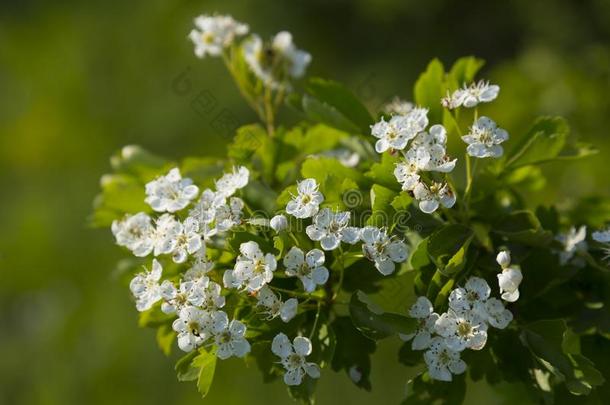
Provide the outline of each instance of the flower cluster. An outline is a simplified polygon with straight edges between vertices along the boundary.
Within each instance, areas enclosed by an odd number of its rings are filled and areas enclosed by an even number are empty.
[[[295,46],[291,32],[281,31],[268,41],[264,41],[258,34],[252,34],[245,39],[241,45],[240,51],[243,52],[243,58],[254,75],[268,87],[275,90],[289,88],[289,80],[300,78],[304,75],[307,67],[311,61],[311,55]],[[196,28],[190,32],[189,37],[195,47],[195,53],[200,59],[207,55],[214,56],[223,56],[228,60],[232,53],[225,51],[236,45],[236,39],[248,34],[249,26],[234,20],[231,16],[217,15],[200,15],[194,21]]]
[[[419,203],[419,207],[423,212],[432,213],[441,205],[450,209],[455,203],[456,199],[453,191],[447,182],[438,182],[433,179],[425,181],[421,172],[450,173],[454,168],[457,160],[449,157],[446,152],[447,137],[445,128],[441,125],[433,125],[429,130],[425,131],[428,124],[427,109],[415,108],[404,115],[394,115],[388,123],[384,119],[372,126],[372,134],[379,139],[376,144],[376,152],[382,153],[390,149],[402,152],[402,159],[396,164],[394,175],[404,191],[411,191]]]
[[[419,326],[413,334],[401,335],[402,339],[407,341],[412,340],[411,346],[413,350],[426,350],[424,357],[431,378],[443,381],[451,381],[454,374],[462,374],[466,369],[466,364],[461,358],[460,354],[464,349],[480,350],[486,345],[489,326],[501,329],[506,328],[513,318],[512,313],[504,307],[502,301],[490,296],[491,290],[485,279],[477,277],[471,277],[464,286],[454,289],[449,296],[449,309],[441,315],[435,313],[431,302],[425,297],[419,297],[409,311],[410,316],[418,320]]]

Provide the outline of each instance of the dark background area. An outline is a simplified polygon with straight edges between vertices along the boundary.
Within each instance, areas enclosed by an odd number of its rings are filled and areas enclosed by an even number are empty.
[[[198,113],[191,103],[200,91],[207,91],[215,97],[218,111],[224,108],[245,124],[256,119],[241,100],[220,60],[197,60],[186,37],[197,14],[218,12],[231,14],[265,37],[284,29],[293,32],[296,44],[314,55],[309,74],[340,80],[348,85],[374,109],[396,94],[410,100],[412,85],[432,57],[439,57],[447,66],[460,56],[475,55],[488,61],[481,76],[501,85],[500,98],[486,111],[512,134],[521,134],[538,114],[566,115],[579,139],[596,144],[602,153],[578,164],[568,163],[545,168],[550,180],[532,201],[568,204],[575,197],[598,193],[610,194],[608,179],[610,92],[610,2],[605,0],[541,1],[358,0],[124,1],[33,1],[3,2],[0,6],[0,311],[0,404],[200,403],[194,384],[177,383],[173,369],[174,358],[167,359],[156,347],[153,331],[137,328],[137,317],[126,286],[117,280],[115,263],[122,255],[108,231],[87,228],[87,219],[102,174],[109,170],[108,157],[125,144],[136,144],[174,159],[190,155],[221,155],[228,139],[218,134],[212,123],[216,113]],[[319,403],[399,403],[411,371],[397,363],[398,340],[384,341],[373,361],[373,393],[360,392],[344,375],[325,370],[319,385]],[[233,360],[221,363],[208,403],[290,403],[282,383],[263,385],[255,367]],[[469,399],[502,404],[519,398],[522,387],[505,384],[495,390],[481,383],[468,386]],[[182,74],[192,83],[189,91],[178,93],[171,83]],[[285,123],[296,122],[296,115],[284,112]]]

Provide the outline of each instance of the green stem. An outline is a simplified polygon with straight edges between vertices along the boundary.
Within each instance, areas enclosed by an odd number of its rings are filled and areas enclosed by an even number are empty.
[[[275,132],[274,125],[274,118],[275,110],[272,98],[272,91],[270,87],[266,86],[264,92],[264,103],[265,117],[265,121],[267,128],[268,136],[273,137]]]
[[[342,286],[344,278],[345,263],[344,258],[344,254],[342,246],[340,244],[339,249],[339,257],[340,271],[339,280],[335,290],[333,293],[332,301],[333,299],[333,302],[336,298]]]
[[[292,296],[301,298],[314,300],[319,301],[323,301],[324,299],[325,298],[310,295],[310,294],[293,291],[273,286],[270,286],[271,289],[275,291],[290,295]]]
[[[309,336],[309,340],[311,341],[316,330],[320,314],[321,307],[321,303],[319,301],[318,303],[317,310],[313,326]]]
[[[261,110],[259,105],[243,87],[238,75],[233,66],[226,52],[222,52],[222,57],[226,67],[231,75],[238,90],[247,103],[256,113],[262,121],[265,121],[265,116]]]

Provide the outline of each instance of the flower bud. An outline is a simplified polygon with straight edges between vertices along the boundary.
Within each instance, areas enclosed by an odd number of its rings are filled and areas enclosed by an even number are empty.
[[[510,267],[511,259],[510,252],[507,250],[503,250],[498,253],[498,254],[496,258],[497,263],[504,269],[508,268],[509,265]]]
[[[284,230],[288,227],[288,222],[286,217],[285,216],[280,214],[275,216],[270,220],[270,224],[271,228],[277,232]]]
[[[502,299],[509,302],[515,302],[519,297],[519,292],[518,288],[523,278],[522,272],[516,268],[507,268],[497,275]]]

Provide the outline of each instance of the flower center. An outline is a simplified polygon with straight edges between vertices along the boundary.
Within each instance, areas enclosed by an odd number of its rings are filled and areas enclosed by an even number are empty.
[[[191,334],[198,337],[200,336],[200,328],[201,330],[199,323],[195,321],[190,321],[188,324],[188,328]]]
[[[466,337],[470,335],[472,331],[472,327],[469,323],[464,321],[465,322],[460,322],[457,328],[457,334],[461,337]]]

